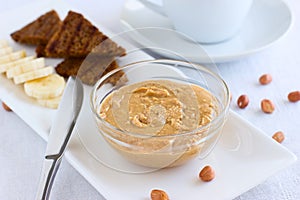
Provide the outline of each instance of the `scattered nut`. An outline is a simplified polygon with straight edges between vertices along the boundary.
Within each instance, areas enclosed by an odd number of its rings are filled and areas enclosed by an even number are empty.
[[[300,91],[292,91],[294,92],[290,92],[288,95],[288,100],[291,102],[296,102],[300,100]]]
[[[169,200],[169,198],[166,192],[162,190],[156,189],[155,189],[151,191],[151,200]]]
[[[271,100],[267,99],[263,99],[261,102],[261,107],[262,111],[269,114],[273,112],[275,110],[275,106],[273,102]]]
[[[281,131],[279,131],[275,133],[275,134],[271,137],[279,143],[283,143],[282,142],[285,138],[284,133]]]
[[[211,166],[206,166],[200,171],[199,176],[199,178],[203,181],[208,182],[214,179],[215,177],[215,173]]]
[[[272,76],[269,74],[263,74],[259,79],[260,84],[264,85],[269,84],[272,80]]]
[[[248,96],[246,95],[242,95],[238,98],[237,103],[238,107],[240,108],[244,108],[248,106],[249,102]]]
[[[2,101],[2,105],[5,110],[9,112],[11,112],[12,111],[10,107],[9,107],[3,102]]]

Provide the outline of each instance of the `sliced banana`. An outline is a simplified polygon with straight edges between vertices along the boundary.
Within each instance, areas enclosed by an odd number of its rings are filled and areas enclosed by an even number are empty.
[[[65,87],[65,82],[64,78],[56,74],[51,74],[49,76],[31,81],[25,83],[24,86],[25,93],[29,96],[32,97],[39,99],[49,99],[57,97],[61,95],[62,94]]]
[[[50,67],[46,67],[32,71],[24,73],[20,75],[14,77],[13,80],[15,84],[16,84],[25,83],[23,82],[34,80],[40,78],[45,77],[53,73],[54,70],[53,67],[49,66]]]
[[[15,52],[0,57],[0,64],[2,64],[17,60],[21,58],[24,58],[26,56],[26,52],[23,50]]]
[[[57,109],[62,97],[63,96],[58,96],[58,97],[46,99],[37,99],[38,104],[39,104],[45,107],[53,109]]]
[[[9,54],[13,52],[13,48],[11,47],[3,47],[5,48],[0,48],[0,56],[3,56]]]
[[[21,74],[28,72],[45,67],[45,59],[43,58],[36,58],[38,59],[31,60],[18,65],[7,70],[6,73],[7,78],[12,78]]]
[[[30,57],[25,57],[15,61],[9,62],[4,64],[0,64],[0,73],[6,72],[7,70],[16,66],[21,65],[29,61],[34,59],[36,57],[34,56],[28,56]]]
[[[8,46],[8,42],[5,40],[0,40],[0,48],[7,47]]]

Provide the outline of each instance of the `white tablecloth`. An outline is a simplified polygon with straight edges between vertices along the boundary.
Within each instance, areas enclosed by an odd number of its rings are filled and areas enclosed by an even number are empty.
[[[271,137],[275,131],[282,130],[286,135],[286,139],[282,144],[300,157],[300,102],[295,104],[287,102],[287,94],[291,91],[300,89],[300,4],[298,0],[288,0],[294,15],[294,23],[289,33],[276,44],[265,50],[241,60],[218,65],[219,72],[227,82],[233,95],[233,102],[230,108],[264,131]],[[34,199],[39,178],[43,155],[47,144],[14,113],[0,109],[0,199],[6,200],[25,199]],[[272,200],[300,200],[300,160],[295,164],[281,171],[256,187],[236,198],[236,200]],[[53,188],[52,199],[66,200],[87,199],[95,200],[104,198],[69,164],[65,160],[61,166]],[[121,31],[119,20],[120,13],[124,0],[109,1],[105,0],[92,0],[88,1],[76,0],[65,0],[71,5],[89,16],[97,22],[117,33]],[[272,115],[263,114],[260,109],[260,101],[264,98],[269,98],[274,101],[276,109]],[[36,1],[34,0],[27,1],[15,0],[5,1],[1,0],[0,12],[21,6],[25,3]],[[250,97],[250,104],[246,109],[242,110],[237,107],[235,102],[238,96],[244,93]],[[259,86],[258,81],[259,75],[269,72],[273,77],[273,82],[267,86]]]

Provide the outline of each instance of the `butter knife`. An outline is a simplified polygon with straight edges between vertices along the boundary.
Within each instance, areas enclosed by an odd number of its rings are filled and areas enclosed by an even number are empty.
[[[83,98],[83,88],[82,84],[78,78],[73,77],[69,77],[64,92],[55,117],[53,121],[49,136],[42,170],[38,190],[36,197],[36,200],[48,200],[54,179],[61,162],[63,155],[75,126],[78,116],[82,106]]]

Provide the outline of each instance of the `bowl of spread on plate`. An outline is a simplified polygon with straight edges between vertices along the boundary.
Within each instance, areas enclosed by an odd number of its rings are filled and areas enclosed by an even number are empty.
[[[130,64],[115,70],[102,77],[95,85],[91,94],[91,107],[95,117],[98,129],[110,146],[128,160],[139,165],[155,168],[160,168],[171,167],[181,165],[194,158],[203,158],[213,149],[221,134],[223,125],[225,121],[229,105],[229,91],[226,84],[219,76],[200,65],[183,61],[169,60],[155,60],[151,61],[143,61]],[[108,80],[119,74],[122,69],[124,78],[114,85],[110,84]]]

